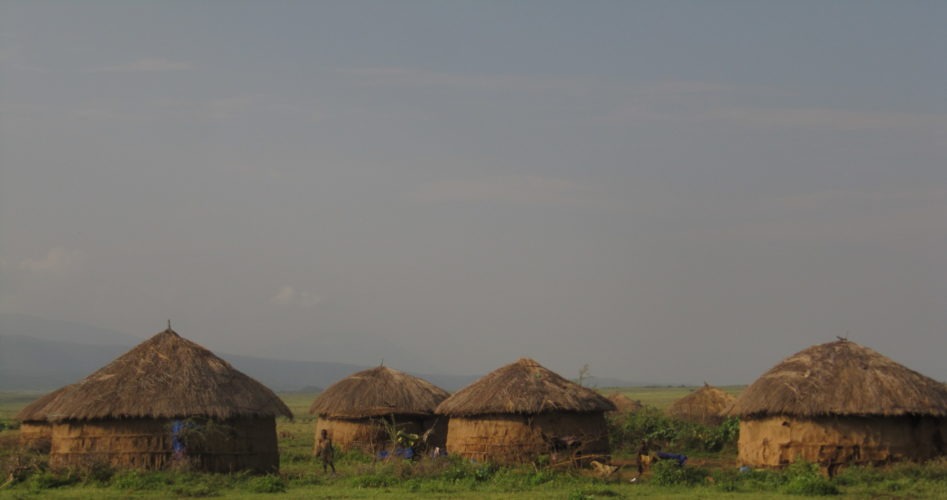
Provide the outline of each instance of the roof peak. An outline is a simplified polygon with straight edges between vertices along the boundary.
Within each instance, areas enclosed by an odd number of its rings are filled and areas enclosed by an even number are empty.
[[[176,337],[181,337],[172,328],[170,319],[168,319],[167,322],[167,328],[163,331],[158,333],[161,334],[170,334],[175,336]]]

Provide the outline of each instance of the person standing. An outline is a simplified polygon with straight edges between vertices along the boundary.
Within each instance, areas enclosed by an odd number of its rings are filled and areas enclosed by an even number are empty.
[[[314,453],[315,456],[321,459],[324,474],[331,467],[333,476],[336,472],[334,464],[334,451],[332,441],[326,429],[322,429],[318,439]]]

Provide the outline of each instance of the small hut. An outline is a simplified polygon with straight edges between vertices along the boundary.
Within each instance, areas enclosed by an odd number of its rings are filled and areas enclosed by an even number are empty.
[[[873,350],[844,339],[814,346],[790,356],[765,373],[742,393],[729,413],[740,418],[739,461],[750,466],[780,466],[800,459],[820,463],[831,474],[838,466],[846,464],[878,464],[900,460],[921,460],[944,454],[947,449],[947,386],[897,363]]]
[[[720,389],[709,385],[705,382],[704,386],[673,403],[668,409],[667,414],[676,419],[708,426],[718,426],[726,419],[725,413],[733,403],[736,398]]]
[[[291,417],[291,412],[272,391],[197,344],[182,338],[169,327],[79,382],[61,389],[26,408],[19,416],[25,422],[48,422],[51,427],[50,465],[54,467],[81,466],[102,463],[121,468],[160,469],[180,463],[199,470],[223,472],[238,470],[269,472],[278,470],[279,463],[275,427],[275,416]]]
[[[532,359],[524,358],[490,373],[448,398],[438,406],[435,413],[450,417],[447,438],[447,452],[485,462],[510,463],[531,461],[544,454],[575,458],[592,457],[608,453],[608,438],[604,413],[617,409],[613,403],[595,391],[572,382],[547,369]]]
[[[449,395],[446,391],[420,378],[384,366],[380,366],[353,374],[331,385],[312,402],[309,412],[318,416],[315,429],[317,439],[323,429],[327,430],[335,445],[342,449],[358,449],[371,453],[391,445],[391,431],[400,431],[421,436],[428,447],[438,446],[443,447],[446,430],[446,418],[436,418],[433,409]]]
[[[640,410],[643,406],[640,400],[633,400],[624,394],[619,392],[615,392],[608,396],[608,399],[613,403],[616,408],[615,412],[610,412],[608,413],[623,414],[627,414],[634,413]]]

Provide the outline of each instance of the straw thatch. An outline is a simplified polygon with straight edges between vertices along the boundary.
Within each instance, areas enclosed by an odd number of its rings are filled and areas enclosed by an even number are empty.
[[[873,350],[847,340],[839,340],[834,342],[813,346],[790,356],[765,373],[744,391],[730,412],[736,416],[787,415],[810,417],[833,415],[877,416],[925,415],[942,417],[947,416],[947,386],[897,363]]]
[[[250,377],[237,370],[205,348],[180,336],[170,328],[147,340],[71,387],[46,404],[43,411],[49,421],[125,418],[184,418],[198,416],[217,419],[256,417],[293,416],[287,406],[269,389]]]
[[[453,417],[492,414],[516,414],[531,415],[549,412],[602,412],[615,410],[614,404],[599,393],[570,381],[547,369],[532,359],[522,358],[516,362],[497,369],[451,396],[437,407],[436,413]]]
[[[443,446],[445,430],[443,420],[433,416],[434,408],[448,396],[447,392],[425,380],[384,366],[374,368],[358,372],[335,383],[322,392],[312,403],[309,412],[318,415],[316,434],[317,439],[323,429],[328,431],[335,445],[342,449],[361,449],[367,451],[375,451],[390,445],[389,427],[393,426],[408,433],[428,435],[427,446]]]
[[[144,342],[79,382],[61,389],[24,409],[20,416],[23,421],[44,419],[52,424],[50,464],[55,467],[85,465],[91,462],[104,462],[117,467],[160,468],[172,464],[173,422],[186,422],[191,440],[187,447],[187,460],[201,470],[222,471],[245,469],[267,472],[277,470],[279,461],[275,432],[275,416],[291,417],[291,412],[272,391],[197,344],[182,338],[169,328]]]
[[[533,360],[525,358],[494,371],[453,395],[438,406],[436,413],[451,417],[448,425],[447,448],[449,453],[479,460],[506,463],[528,461],[546,453],[554,457],[574,459],[592,457],[609,453],[604,412],[617,410],[615,405],[605,397],[590,389],[578,385],[543,367]]]
[[[615,412],[608,412],[610,413],[627,414],[636,412],[643,408],[643,405],[640,400],[633,400],[624,394],[622,393],[616,392],[608,396],[608,399],[613,403],[616,408]]]
[[[27,405],[16,414],[15,418],[21,422],[19,430],[19,445],[23,448],[44,453],[48,453],[51,447],[52,425],[47,419],[44,410],[46,405],[56,398],[63,392],[67,390],[72,386],[66,386],[44,395]]]
[[[708,426],[720,425],[726,418],[725,412],[734,402],[736,398],[720,389],[706,384],[702,387],[675,402],[668,408],[668,415],[676,419]]]
[[[338,418],[357,419],[395,414],[404,415],[431,416],[435,407],[449,396],[447,392],[425,380],[384,366],[374,368],[358,372],[337,382],[326,389],[314,400],[309,409],[310,413]]]
[[[925,459],[945,453],[947,430],[947,386],[907,368],[870,349],[844,339],[811,347],[789,357],[764,374],[741,394],[729,412],[740,417],[739,457],[745,464],[778,466],[800,459],[818,462],[829,468],[845,464],[874,464],[905,459]]]

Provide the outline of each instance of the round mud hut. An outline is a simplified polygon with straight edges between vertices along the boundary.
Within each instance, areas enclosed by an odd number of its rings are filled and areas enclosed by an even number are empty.
[[[607,413],[618,414],[627,414],[634,413],[640,410],[643,406],[640,400],[633,400],[624,394],[619,392],[615,392],[607,397],[613,403],[617,410]]]
[[[435,413],[449,417],[446,452],[481,461],[504,463],[528,462],[547,454],[559,460],[589,458],[609,453],[605,413],[617,409],[611,401],[594,391],[576,384],[547,369],[532,359],[523,358],[514,363],[499,368],[451,396],[438,406]]]
[[[787,358],[765,373],[740,395],[729,413],[740,418],[739,445],[739,461],[750,466],[781,466],[797,460],[820,463],[831,475],[837,467],[849,464],[880,464],[901,460],[923,460],[944,454],[947,449],[947,386],[897,363],[875,351],[847,340],[842,340],[810,347]]]
[[[705,383],[703,387],[674,402],[668,409],[667,414],[675,419],[707,426],[719,426],[727,417],[726,412],[737,398],[718,388],[709,385]]]
[[[175,466],[215,472],[237,471],[276,472],[279,466],[275,421],[276,416],[292,417],[291,412],[273,392],[199,345],[181,337],[169,327],[82,380],[53,393],[35,412],[24,416],[33,421],[47,421],[51,427],[50,466],[55,467],[83,467],[99,464],[120,468],[159,469]]]
[[[317,440],[322,430],[326,430],[335,445],[342,449],[357,449],[371,453],[390,447],[392,443],[392,433],[398,431],[419,436],[423,445],[427,447],[443,447],[447,427],[445,419],[434,415],[434,408],[448,397],[449,393],[425,380],[384,366],[380,366],[352,374],[325,389],[312,403],[308,413],[317,415],[315,434]]]

